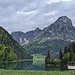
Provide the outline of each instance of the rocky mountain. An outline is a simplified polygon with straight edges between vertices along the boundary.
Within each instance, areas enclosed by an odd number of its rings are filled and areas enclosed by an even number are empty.
[[[47,27],[42,30],[41,30],[38,28],[35,29],[35,30],[27,32],[28,33],[18,32],[12,32],[11,34],[14,39],[21,44],[27,44],[27,43],[32,41],[33,40],[45,38],[51,39],[49,40],[58,39],[68,41],[70,41],[73,40],[71,41],[75,40],[75,27],[73,27],[71,20],[66,16],[61,16],[63,17],[59,17],[54,23]]]
[[[24,43],[25,44],[29,41],[25,39],[27,38],[25,37],[23,32],[19,31],[16,32],[12,32],[11,35],[13,36],[14,40],[16,40],[18,43],[23,44]]]
[[[0,61],[4,61],[9,60],[9,61],[19,59],[23,59],[27,56],[29,55],[23,47],[18,44],[20,43],[17,43],[7,31],[1,27],[0,28]]]
[[[15,40],[22,45],[26,44],[33,40],[41,31],[39,28],[35,28],[37,29],[24,33],[19,31],[15,32],[12,32],[11,34],[14,39]]]
[[[49,49],[51,50],[51,54],[56,53],[54,54],[58,54],[58,53],[61,47],[63,49],[65,45],[68,45],[71,41],[75,41],[75,27],[73,27],[72,22],[67,16],[64,16],[60,17],[52,24],[42,30],[41,30],[38,28],[33,31],[30,31],[26,33],[24,33],[24,39],[25,37],[27,41],[28,40],[29,43],[25,45],[22,46],[27,49],[27,51],[31,54],[35,54],[33,53],[37,54],[36,53],[46,54]],[[16,32],[13,33],[13,35],[11,34],[13,37],[18,36],[16,35],[14,35]],[[21,34],[18,33],[17,31],[18,35],[19,35]],[[17,37],[13,39],[19,38]]]
[[[66,16],[61,16],[63,17],[60,17],[52,24],[46,28],[42,30],[41,34],[37,37],[41,39],[43,38],[47,38],[51,40],[55,39],[59,39],[67,41],[75,40],[75,30],[70,19]]]

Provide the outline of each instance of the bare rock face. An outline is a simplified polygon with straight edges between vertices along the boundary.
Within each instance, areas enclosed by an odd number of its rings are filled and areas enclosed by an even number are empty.
[[[15,40],[22,45],[27,44],[32,41],[33,41],[35,37],[39,34],[40,34],[41,30],[39,28],[35,28],[37,29],[24,33],[20,31],[14,32],[11,33],[11,34],[14,39]]]
[[[75,40],[75,30],[70,19],[66,16],[61,16],[63,17],[60,17],[52,24],[46,28],[42,30],[44,31],[42,33],[38,38],[42,37],[40,38],[48,38],[52,40],[55,39],[60,39],[69,41],[74,40]]]

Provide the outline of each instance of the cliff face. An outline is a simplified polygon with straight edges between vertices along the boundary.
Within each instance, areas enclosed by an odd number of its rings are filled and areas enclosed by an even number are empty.
[[[28,43],[34,40],[35,36],[36,38],[39,33],[40,35],[41,30],[38,28],[35,29],[35,30],[24,33],[19,31],[15,32],[12,32],[11,35],[14,39],[15,40],[20,44],[23,45]]]

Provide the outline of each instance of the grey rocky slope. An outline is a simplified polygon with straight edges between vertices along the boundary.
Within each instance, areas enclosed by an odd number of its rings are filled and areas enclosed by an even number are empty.
[[[42,30],[41,34],[37,37],[40,38],[44,38],[55,39],[59,39],[68,41],[75,40],[75,29],[72,24],[71,20],[66,16],[61,16],[63,17],[60,17],[52,24],[46,28]]]
[[[35,28],[37,29],[24,33],[20,31],[14,32],[11,33],[11,34],[14,39],[21,44],[21,45],[26,44],[33,40],[41,31],[39,28]]]
[[[24,33],[19,31],[17,32],[12,32],[11,34],[14,39],[21,44],[26,44],[34,40],[39,39],[47,38],[51,40],[58,39],[68,41],[74,41],[75,39],[75,29],[72,24],[72,21],[66,16],[61,16],[63,17],[59,17],[54,23],[47,27],[42,30],[38,28],[35,29],[35,30]]]

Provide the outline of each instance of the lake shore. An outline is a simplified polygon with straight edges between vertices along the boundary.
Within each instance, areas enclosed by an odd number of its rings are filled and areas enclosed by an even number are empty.
[[[1,69],[0,71],[0,75],[75,75],[75,74],[74,70],[64,71],[49,71],[37,70],[7,70]]]

